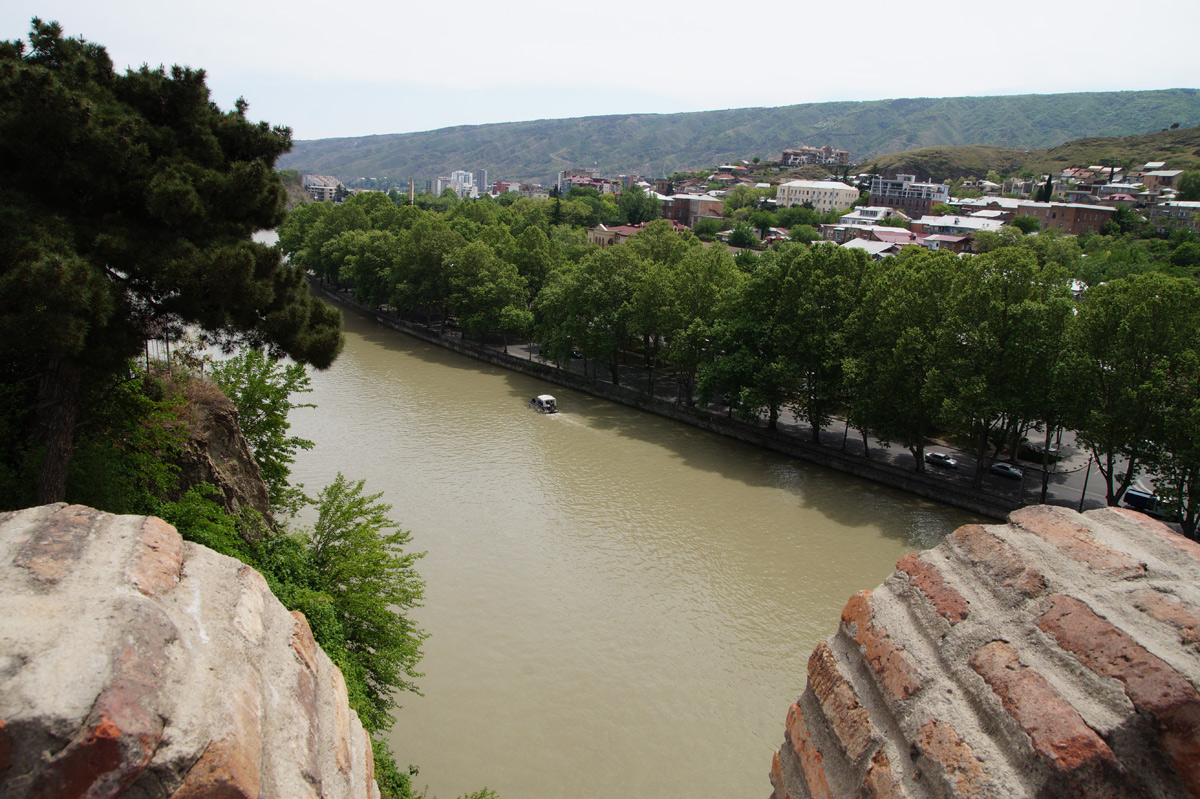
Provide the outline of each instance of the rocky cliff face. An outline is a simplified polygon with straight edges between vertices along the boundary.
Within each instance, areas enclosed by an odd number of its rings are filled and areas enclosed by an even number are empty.
[[[1082,515],[1058,508],[1030,507],[1013,513],[1007,525],[962,527],[933,550],[905,557],[882,586],[849,599],[838,630],[810,655],[806,690],[787,713],[785,737],[771,770],[775,799],[814,797],[1200,797],[1200,547],[1141,514],[1111,508]]]
[[[316,645],[303,615],[287,613],[255,570],[182,539],[172,527],[155,518],[110,515],[84,507],[58,504],[0,515],[0,795],[9,799],[100,797],[252,799],[258,797],[378,797],[370,741],[348,703],[342,674]]]
[[[213,384],[200,380],[190,382],[185,417],[187,438],[178,462],[180,469],[177,498],[193,486],[207,482],[219,490],[221,503],[232,515],[243,509],[255,510],[267,520],[271,520],[268,491],[258,465],[238,424],[238,412],[233,403]]]

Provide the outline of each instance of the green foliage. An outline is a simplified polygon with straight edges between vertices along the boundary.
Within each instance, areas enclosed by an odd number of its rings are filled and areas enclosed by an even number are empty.
[[[174,490],[178,472],[175,463],[187,436],[178,416],[183,400],[176,387],[150,375],[135,373],[128,376],[111,376],[87,395],[87,425],[78,438],[68,477],[67,500],[117,513],[149,513],[156,499]]]
[[[304,538],[313,577],[312,589],[330,597],[344,637],[343,647],[351,674],[360,675],[368,706],[358,709],[366,728],[373,731],[391,727],[390,711],[396,706],[395,691],[415,689],[416,667],[421,655],[420,645],[425,636],[406,615],[422,601],[424,586],[414,566],[423,553],[403,552],[411,537],[387,517],[392,507],[379,501],[381,494],[363,494],[363,481],[348,481],[339,472],[334,482],[323,489],[317,499],[318,519]]]
[[[692,229],[695,235],[703,241],[713,241],[723,228],[721,221],[710,217],[705,217],[698,220]]]
[[[202,70],[179,67],[116,72],[103,46],[63,36],[59,25],[34,19],[28,52],[22,40],[0,45],[0,240],[0,356],[12,351],[41,360],[44,396],[39,398],[47,434],[39,497],[43,501],[63,499],[82,384],[120,371],[148,337],[165,335],[189,325],[222,342],[261,345],[325,367],[340,350],[340,313],[310,295],[303,274],[282,264],[278,252],[250,240],[252,233],[280,223],[286,194],[272,166],[290,146],[290,131],[247,120],[244,100],[225,113],[211,101]]]
[[[290,486],[290,471],[297,451],[311,449],[314,442],[287,434],[291,426],[287,419],[291,410],[302,407],[315,407],[310,404],[297,404],[291,401],[292,395],[311,391],[309,378],[302,363],[285,364],[270,357],[262,350],[243,350],[233,357],[216,363],[212,367],[212,378],[238,409],[240,427],[250,446],[268,489],[272,510],[289,515],[294,514],[305,501],[301,486]]]
[[[1024,215],[1018,215],[1013,218],[1009,224],[1018,229],[1025,234],[1037,232],[1041,226],[1040,221],[1035,217]]]
[[[1193,169],[1184,172],[1179,178],[1177,184],[1177,192],[1176,199],[1186,201],[1195,201],[1200,200],[1200,170]]]
[[[661,217],[660,203],[656,196],[644,192],[640,186],[634,185],[621,192],[617,203],[623,222],[631,225],[644,223]]]
[[[750,248],[757,246],[759,242],[752,228],[747,224],[743,222],[738,222],[734,226],[728,237],[728,242],[731,247]]]

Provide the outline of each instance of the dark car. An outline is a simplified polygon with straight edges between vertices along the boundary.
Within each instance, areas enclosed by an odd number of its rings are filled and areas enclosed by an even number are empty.
[[[1003,462],[994,462],[989,467],[989,472],[996,475],[1009,479],[1021,480],[1023,476],[1023,471],[1018,467],[1012,464]]]
[[[948,454],[940,452],[927,452],[924,456],[925,462],[937,466],[945,468],[953,469],[957,468],[958,462]]]

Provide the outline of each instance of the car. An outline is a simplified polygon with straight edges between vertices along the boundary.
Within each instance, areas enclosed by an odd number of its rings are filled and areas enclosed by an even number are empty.
[[[994,462],[989,467],[989,472],[1005,478],[1019,480],[1023,478],[1023,471],[1017,466],[1010,463],[1002,462]]]
[[[946,453],[940,452],[926,452],[924,456],[925,462],[936,466],[952,469],[957,469],[958,461]]]

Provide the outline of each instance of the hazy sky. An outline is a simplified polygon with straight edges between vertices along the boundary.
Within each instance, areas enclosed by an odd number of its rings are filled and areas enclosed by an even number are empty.
[[[1004,3],[932,2],[917,5],[878,0],[821,4],[791,0],[662,2],[655,0],[579,3],[568,0],[397,0],[210,0],[198,2],[151,0],[5,0],[0,6],[0,39],[26,38],[31,17],[60,21],[66,33],[104,44],[117,67],[182,64],[206,69],[213,98],[224,109],[244,95],[252,119],[291,126],[297,139],[420,131],[455,125],[634,112],[676,112],[842,100],[1200,87],[1200,50],[1192,39],[1200,27],[1200,1],[1163,0],[1143,6],[1114,0],[1010,0]]]

